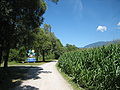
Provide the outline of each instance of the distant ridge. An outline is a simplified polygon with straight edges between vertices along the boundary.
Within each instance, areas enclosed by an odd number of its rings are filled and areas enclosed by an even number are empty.
[[[116,40],[110,41],[101,41],[90,44],[85,46],[84,48],[87,48],[98,47],[105,45],[116,43],[120,42],[120,39]]]

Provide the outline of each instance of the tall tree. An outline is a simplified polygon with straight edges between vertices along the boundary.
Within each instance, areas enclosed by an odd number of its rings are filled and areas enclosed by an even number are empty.
[[[46,32],[47,30],[47,33],[46,33],[49,37],[52,44],[51,52],[55,55],[55,59],[58,59],[62,52],[63,51],[61,51],[63,46],[59,39],[57,38],[53,32],[51,32],[51,27],[52,29],[51,25],[47,24],[44,24],[44,28]]]
[[[43,61],[45,61],[45,53],[49,51],[51,49],[51,45],[52,45],[49,37],[45,32],[45,30],[43,28],[39,28],[39,32],[37,34],[37,38],[35,39],[38,39],[34,42],[36,43],[35,48],[37,52],[38,55],[40,52],[43,57]]]
[[[42,0],[1,0],[0,3],[0,13],[1,11],[0,16],[0,64],[2,59],[3,53],[3,52],[5,53],[4,56],[4,67],[7,67],[7,65],[9,50],[10,48],[15,47],[16,44],[20,41],[19,36],[21,37],[25,37],[24,36],[20,34],[24,32],[23,31],[27,30],[31,30],[37,27],[39,27],[43,20],[42,14],[43,15],[46,9],[46,5],[44,1]],[[27,34],[26,31],[25,33]]]

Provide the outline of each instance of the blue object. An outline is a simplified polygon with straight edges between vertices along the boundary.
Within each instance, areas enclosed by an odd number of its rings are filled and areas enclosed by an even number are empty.
[[[36,62],[36,58],[27,58],[27,62]]]

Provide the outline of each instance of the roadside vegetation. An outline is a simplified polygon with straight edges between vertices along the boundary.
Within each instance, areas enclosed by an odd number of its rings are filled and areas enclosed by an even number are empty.
[[[120,44],[112,44],[110,45],[104,46],[96,48],[92,48],[75,51],[64,53],[59,59],[59,61],[58,65],[61,71],[68,75],[68,76],[72,78],[73,82],[74,82],[81,87],[85,89],[94,90],[116,90],[120,89]]]
[[[66,74],[64,73],[66,72],[61,71],[61,70],[58,66],[58,62],[56,65],[57,69],[59,72],[68,83],[72,86],[73,90],[84,90],[84,89],[78,86],[79,85],[74,82],[73,81],[72,77],[71,77]]]
[[[18,63],[14,61],[12,62],[8,62],[8,66],[38,66],[46,63],[48,62],[38,62],[26,63]]]

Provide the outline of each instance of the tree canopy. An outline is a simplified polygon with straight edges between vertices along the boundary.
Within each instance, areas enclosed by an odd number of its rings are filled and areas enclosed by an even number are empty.
[[[1,0],[0,3],[0,35],[0,63],[1,63],[3,59],[5,62],[4,66],[7,67],[7,64],[9,53],[10,48],[15,48],[15,47],[23,44],[24,42],[26,46],[29,41],[30,44],[29,40],[25,39],[29,37],[30,38],[32,34],[30,34],[33,30],[41,25],[44,19],[42,16],[45,13],[47,5],[46,4],[44,0]],[[53,0],[51,1],[57,3],[58,0]]]

